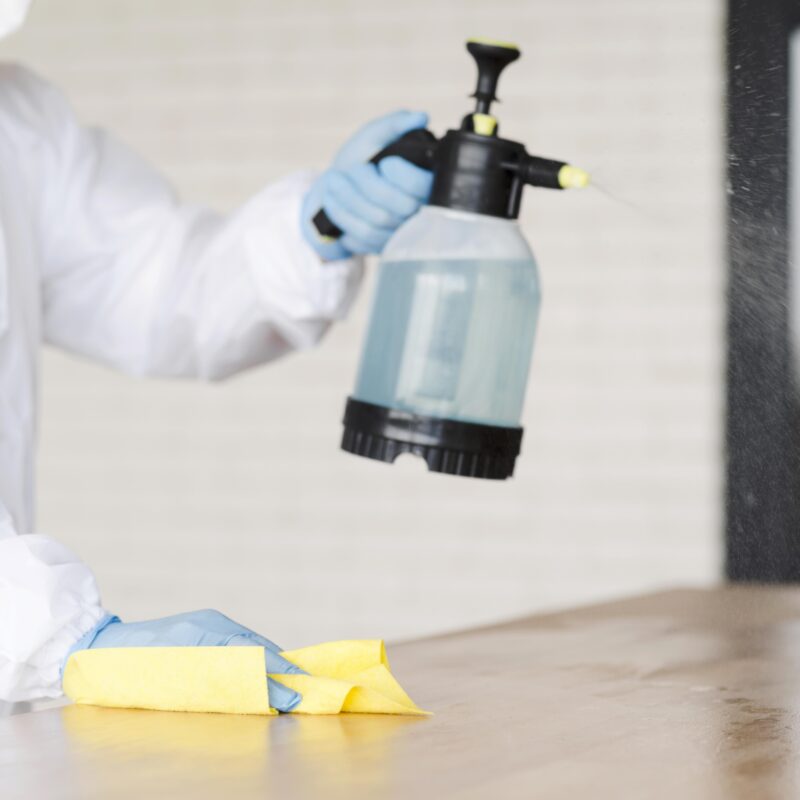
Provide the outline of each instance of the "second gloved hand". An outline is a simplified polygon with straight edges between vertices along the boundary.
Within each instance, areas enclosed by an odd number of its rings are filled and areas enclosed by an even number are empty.
[[[108,616],[76,643],[69,652],[86,649],[121,647],[221,646],[259,646],[265,649],[265,672],[275,674],[303,673],[300,669],[280,655],[280,648],[269,640],[235,622],[219,612],[211,609],[180,614],[149,621],[124,623],[114,616]],[[270,707],[285,712],[292,710],[302,699],[299,694],[270,679],[268,683]]]
[[[389,156],[376,165],[369,163],[371,157],[409,131],[426,127],[428,116],[422,112],[398,111],[372,121],[360,129],[339,151],[330,169],[322,174],[310,189],[304,200],[301,213],[301,224],[304,237],[323,259],[334,260],[349,257],[354,254],[380,253],[395,230],[427,201],[432,187],[432,173],[396,156]],[[311,218],[322,208],[328,217],[344,233],[336,242],[324,242],[314,226]]]

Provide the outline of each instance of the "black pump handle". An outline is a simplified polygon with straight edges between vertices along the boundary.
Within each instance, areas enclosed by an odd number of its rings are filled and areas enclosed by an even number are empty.
[[[383,159],[390,156],[399,156],[421,168],[431,170],[433,166],[435,149],[438,140],[432,132],[424,128],[420,128],[408,132],[377,153],[370,159],[370,163],[376,164]],[[324,209],[320,209],[312,219],[313,224],[321,237],[335,241],[341,237],[342,232],[328,217]]]
[[[516,45],[488,41],[477,39],[472,39],[467,42],[466,48],[475,60],[478,70],[478,77],[475,91],[472,96],[476,98],[476,113],[489,114],[491,103],[497,100],[496,91],[500,75],[505,68],[520,57],[521,53]]]

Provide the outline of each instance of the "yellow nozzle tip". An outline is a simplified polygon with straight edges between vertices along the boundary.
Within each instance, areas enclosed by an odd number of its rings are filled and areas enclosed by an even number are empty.
[[[587,172],[579,168],[569,165],[565,165],[559,170],[558,177],[559,184],[563,189],[578,188],[586,188],[590,183],[590,177]]]

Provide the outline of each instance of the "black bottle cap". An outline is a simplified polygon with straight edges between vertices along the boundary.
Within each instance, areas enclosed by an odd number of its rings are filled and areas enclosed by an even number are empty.
[[[432,205],[512,219],[519,215],[523,183],[517,166],[526,156],[524,146],[515,142],[478,134],[465,130],[450,130],[442,138],[437,149],[435,177],[429,202]]]

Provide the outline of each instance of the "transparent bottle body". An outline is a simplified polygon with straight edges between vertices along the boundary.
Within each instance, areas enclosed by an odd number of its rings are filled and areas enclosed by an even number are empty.
[[[423,415],[507,427],[518,427],[524,400],[540,302],[540,290],[536,262],[515,221],[427,206],[396,233],[384,251],[355,389],[354,399]]]

